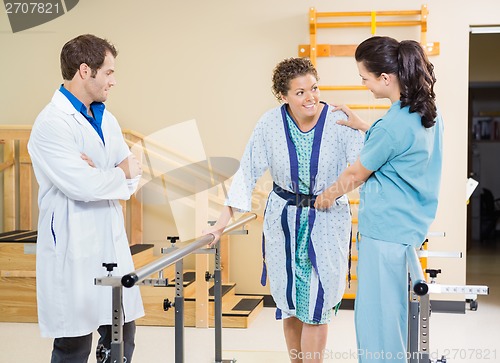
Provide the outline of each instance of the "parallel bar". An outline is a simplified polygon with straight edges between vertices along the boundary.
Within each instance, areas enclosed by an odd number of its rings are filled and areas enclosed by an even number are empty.
[[[131,287],[153,274],[176,262],[181,259],[200,248],[207,245],[213,241],[214,237],[211,233],[186,242],[187,246],[174,251],[173,252],[146,265],[141,268],[123,276],[121,281],[124,287]],[[256,218],[256,214],[251,213],[242,217],[236,222],[225,228],[223,234],[228,233],[240,227],[246,223]]]
[[[420,296],[427,294],[429,289],[428,285],[425,280],[421,265],[416,252],[415,248],[409,246],[406,250],[407,261],[411,279],[413,291]]]

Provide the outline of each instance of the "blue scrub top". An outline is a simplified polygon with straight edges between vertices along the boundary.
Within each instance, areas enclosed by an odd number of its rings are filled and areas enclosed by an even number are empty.
[[[409,112],[409,106],[401,108],[401,101],[393,103],[387,114],[373,124],[365,136],[365,144],[360,155],[362,166],[374,172],[360,189],[359,232],[363,235],[376,239],[419,247],[423,242],[436,213],[440,185],[442,161],[442,141],[443,123],[439,112],[434,126],[430,128],[422,127],[420,114]]]

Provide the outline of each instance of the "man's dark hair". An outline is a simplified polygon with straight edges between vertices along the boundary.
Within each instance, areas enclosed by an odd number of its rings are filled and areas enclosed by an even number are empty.
[[[60,57],[62,75],[64,80],[72,80],[82,63],[84,63],[88,65],[92,71],[91,76],[95,77],[97,70],[101,67],[108,52],[114,57],[116,58],[118,53],[114,46],[106,40],[90,34],[84,34],[86,35],[81,35],[69,41],[63,46]]]

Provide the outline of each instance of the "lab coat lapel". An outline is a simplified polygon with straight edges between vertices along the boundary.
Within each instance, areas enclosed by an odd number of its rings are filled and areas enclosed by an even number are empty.
[[[76,122],[85,128],[86,128],[89,133],[93,135],[93,137],[97,138],[101,146],[104,147],[104,145],[101,139],[97,133],[89,122],[80,112],[76,110],[72,104],[63,93],[58,90],[57,89],[52,99],[52,101],[55,105],[57,107],[67,114],[72,115]],[[103,117],[103,124],[105,123]],[[106,135],[103,136],[106,137]]]

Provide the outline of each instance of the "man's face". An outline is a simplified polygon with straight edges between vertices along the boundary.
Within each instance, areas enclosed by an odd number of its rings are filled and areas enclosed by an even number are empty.
[[[97,71],[94,77],[89,77],[85,85],[85,89],[90,99],[94,102],[103,102],[107,100],[109,89],[117,83],[114,76],[114,70],[115,58],[108,52],[102,65]]]

